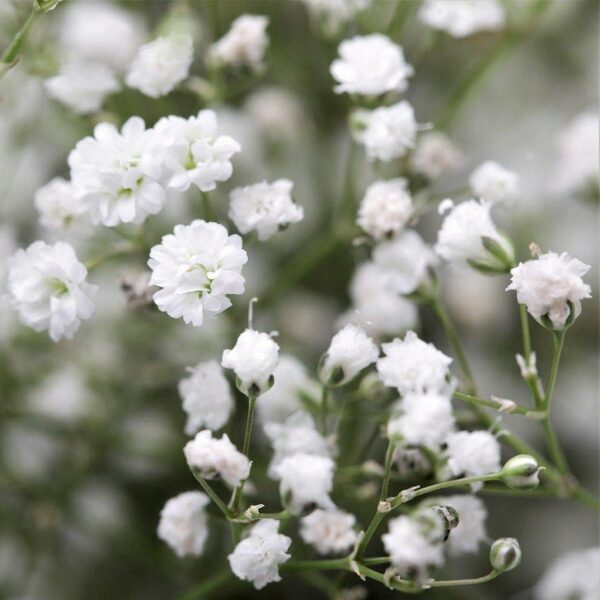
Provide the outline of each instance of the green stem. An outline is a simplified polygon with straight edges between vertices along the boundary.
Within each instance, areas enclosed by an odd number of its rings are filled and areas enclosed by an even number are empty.
[[[12,41],[0,58],[0,62],[9,67],[5,69],[0,68],[0,77],[15,63],[24,44],[31,30],[44,13],[33,9],[24,24],[14,37]]]
[[[490,399],[485,399],[455,391],[454,396],[455,399],[465,402],[474,406],[483,406],[491,408],[501,412],[505,412],[509,414],[518,414],[526,416],[533,419],[539,419],[543,417],[545,413],[538,411],[533,411],[526,407],[516,403],[511,404],[509,409],[505,408],[505,406],[501,401]]]
[[[320,416],[320,429],[322,434],[326,436],[327,430],[327,419],[329,399],[330,392],[327,386],[323,384],[322,389],[321,399]]]
[[[396,6],[395,10],[389,23],[387,32],[389,37],[393,39],[398,39],[407,20],[413,10],[418,7],[418,2],[411,0],[398,0]]]
[[[369,558],[363,558],[361,561],[362,564],[367,565],[373,565],[386,564],[391,562],[391,558],[389,557],[373,557]]]
[[[384,469],[384,476],[381,488],[380,495],[380,503],[386,500],[388,496],[388,491],[392,464],[393,460],[395,445],[389,440],[386,453]]]
[[[135,252],[139,248],[133,247],[128,248],[118,249],[98,257],[88,260],[85,265],[89,273],[92,271],[113,259],[118,258],[129,255]]]
[[[469,585],[475,585],[485,583],[490,581],[494,579],[500,575],[500,572],[493,570],[491,572],[484,576],[478,578],[455,580],[440,580],[434,581],[429,585],[432,587],[449,587]]]
[[[529,363],[530,358],[532,350],[529,323],[528,317],[527,308],[525,304],[519,304],[520,321],[521,325],[523,345],[523,349],[524,357],[527,363]]]
[[[570,470],[557,436],[551,423],[547,416],[541,423],[543,429],[551,459],[558,469],[561,474],[565,475],[569,474]]]
[[[208,192],[201,192],[201,195],[205,220],[211,222],[218,222],[218,219],[216,218],[214,208],[213,208],[210,196]]]
[[[545,410],[549,413],[551,406],[551,402],[555,386],[564,342],[565,330],[557,332],[553,332],[554,349],[553,354],[551,368],[546,387],[546,391],[543,405]]]
[[[349,565],[347,556],[343,558],[324,560],[289,561],[279,566],[281,571],[289,571],[293,572],[297,571],[316,570],[329,570],[348,569]]]
[[[205,599],[207,595],[216,590],[222,590],[222,586],[227,582],[232,579],[233,575],[229,568],[228,568],[218,572],[213,576],[193,587],[179,597],[178,600],[198,600]]]
[[[192,468],[191,471],[194,477],[202,487],[206,493],[221,511],[228,520],[231,516],[231,512],[225,503],[212,488],[208,482],[204,479],[196,469]]]

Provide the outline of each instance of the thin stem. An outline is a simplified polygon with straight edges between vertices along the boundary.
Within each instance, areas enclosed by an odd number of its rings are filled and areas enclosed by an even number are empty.
[[[328,388],[325,384],[322,387],[321,401],[320,414],[320,426],[321,432],[324,436],[327,432],[327,419],[329,399],[330,393]]]
[[[531,340],[527,308],[525,304],[519,304],[520,321],[521,325],[523,345],[523,352],[527,363],[529,363],[530,358],[532,350],[531,344]]]
[[[362,564],[367,565],[373,565],[386,564],[391,562],[391,558],[389,557],[373,557],[369,558],[363,558],[361,561]]]
[[[10,44],[0,58],[0,62],[9,67],[7,68],[0,68],[0,77],[14,64],[31,30],[44,13],[34,8],[21,28],[16,34]]]
[[[552,460],[561,474],[566,475],[570,473],[570,470],[563,451],[557,436],[551,423],[547,416],[541,423],[550,455]]]
[[[282,564],[279,568],[283,571],[294,571],[317,570],[329,570],[348,569],[349,564],[347,556],[343,558],[323,560],[290,561]]]
[[[201,192],[201,196],[202,200],[204,216],[207,221],[214,222],[218,221],[215,215],[215,213],[210,196],[208,192]]]
[[[135,247],[126,248],[118,249],[100,256],[91,259],[86,262],[85,265],[89,273],[90,272],[110,261],[114,259],[129,255],[135,252],[138,249]]]
[[[505,412],[511,414],[519,414],[534,419],[542,419],[545,413],[538,411],[534,411],[517,403],[510,401],[504,402],[497,400],[489,399],[485,399],[460,392],[454,392],[454,398],[474,406],[483,406],[491,408],[501,412]]]
[[[380,502],[385,501],[388,496],[388,491],[390,478],[391,468],[393,460],[395,445],[389,440],[386,453],[384,469],[384,475],[380,495]]]
[[[192,468],[191,471],[194,477],[202,487],[206,493],[217,506],[228,520],[231,516],[231,512],[225,503],[212,488],[208,482],[204,479],[196,469]]]
[[[178,600],[200,600],[206,598],[208,594],[215,590],[220,589],[227,582],[232,579],[233,575],[230,569],[228,568],[216,573],[216,574],[188,590],[188,591],[178,597]]]
[[[431,587],[449,587],[469,585],[475,585],[485,583],[497,578],[501,573],[493,569],[491,572],[484,576],[478,578],[455,580],[440,580],[434,581],[428,584]]]
[[[556,382],[565,335],[565,330],[558,332],[553,332],[554,349],[550,373],[548,379],[546,386],[546,391],[544,399],[544,407],[546,411],[550,412],[552,398]]]
[[[413,10],[418,7],[418,2],[411,0],[398,0],[396,6],[396,7],[388,26],[388,36],[393,39],[398,39],[407,20]]]

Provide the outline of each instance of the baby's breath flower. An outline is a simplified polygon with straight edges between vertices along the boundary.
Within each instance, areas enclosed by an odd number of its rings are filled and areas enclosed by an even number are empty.
[[[464,38],[480,31],[495,30],[501,29],[505,22],[505,12],[501,4],[496,0],[426,0],[419,12],[420,19],[431,28],[444,31],[456,38]]]
[[[411,164],[414,171],[423,175],[433,181],[437,179],[442,175],[458,168],[462,163],[464,158],[461,152],[445,134],[437,131],[431,131],[419,136],[416,147],[411,157]]]
[[[317,509],[301,519],[300,534],[304,542],[311,545],[322,555],[346,552],[353,546],[357,538],[357,533],[354,527],[357,519],[351,514],[338,509],[327,510]]]
[[[518,175],[499,164],[493,161],[486,161],[473,171],[469,179],[469,182],[474,195],[490,203],[509,203],[515,200],[519,194],[520,188]]]
[[[40,224],[44,227],[56,231],[64,231],[73,229],[82,224],[85,220],[86,209],[80,200],[72,184],[60,177],[56,177],[36,191],[34,198],[35,205],[40,215]]]
[[[496,438],[490,433],[486,431],[460,432],[453,433],[446,439],[447,447],[448,466],[454,477],[467,476],[477,476],[489,474],[500,471],[500,446]]]

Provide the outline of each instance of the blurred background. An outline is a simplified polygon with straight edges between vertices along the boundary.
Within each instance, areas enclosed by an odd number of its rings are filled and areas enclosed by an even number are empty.
[[[258,327],[280,331],[279,344],[313,370],[349,303],[347,284],[364,251],[348,244],[324,249],[331,205],[342,194],[349,143],[347,122],[349,99],[335,95],[328,69],[340,40],[352,34],[386,30],[397,5],[393,0],[378,0],[334,35],[325,35],[309,16],[303,2],[291,0],[98,2],[65,0],[41,21],[30,37],[20,62],[0,80],[0,278],[4,259],[16,249],[49,235],[39,227],[33,197],[36,190],[56,175],[68,177],[67,154],[101,119],[121,123],[132,115],[141,115],[149,126],[164,114],[192,115],[206,104],[186,88],[155,101],[129,88],[109,97],[101,114],[80,117],[47,96],[42,82],[56,72],[60,58],[62,29],[72,5],[112,5],[134,22],[142,42],[172,18],[194,36],[195,62],[191,70],[201,76],[204,51],[242,13],[264,14],[270,18],[266,72],[217,108],[222,130],[241,141],[244,151],[234,160],[234,176],[214,192],[218,212],[225,215],[229,190],[239,185],[285,177],[295,181],[294,198],[305,208],[305,221],[267,244],[250,246],[246,297],[235,299],[233,309],[198,330],[146,306],[132,306],[121,283],[134,281],[145,271],[144,255],[100,267],[92,279],[100,288],[95,318],[85,322],[73,340],[57,343],[20,325],[3,298],[0,304],[0,597],[18,599],[177,599],[198,582],[224,567],[230,539],[224,523],[212,518],[209,545],[200,559],[178,559],[156,535],[159,511],[169,497],[196,487],[182,456],[184,416],[176,387],[187,367],[222,354],[243,327],[248,299],[258,295]],[[437,183],[439,194],[463,188],[470,172],[484,160],[496,160],[521,176],[522,195],[513,207],[497,210],[496,219],[515,241],[519,257],[525,259],[532,240],[545,250],[566,251],[593,267],[586,277],[594,293],[569,334],[555,397],[555,423],[573,471],[589,489],[598,490],[598,249],[597,142],[598,4],[593,0],[553,0],[528,30],[508,47],[473,87],[446,129],[465,157],[462,169]],[[574,501],[487,496],[489,537],[513,536],[520,540],[524,558],[521,567],[483,587],[424,593],[423,598],[526,599],[547,565],[562,553],[598,544],[598,517]],[[483,393],[527,401],[513,357],[520,347],[515,295],[503,292],[508,279],[452,270],[443,281],[445,297],[456,320]],[[416,70],[406,95],[420,123],[437,123],[473,71],[499,42],[503,32],[476,35],[462,40],[436,35],[417,20],[418,0],[413,1],[405,26],[393,35]],[[301,579],[290,577],[261,591],[232,579],[211,598],[318,598],[318,593]],[[175,196],[148,224],[148,242],[155,243],[175,225],[203,215],[198,197]],[[0,48],[4,48],[30,12],[30,1],[0,0]],[[444,568],[454,577],[479,575],[487,571],[487,552]],[[79,255],[93,256],[116,241],[108,230],[93,239],[73,239]],[[353,164],[353,189],[359,198],[373,175],[361,152]],[[542,375],[549,363],[550,336],[542,327],[532,327]],[[420,315],[422,335],[447,349],[441,331],[425,309]],[[535,427],[507,415],[504,423],[543,449]],[[423,218],[418,228],[428,242],[434,242],[440,218],[434,211]],[[515,28],[531,7],[529,0],[505,2]],[[315,255],[299,281],[290,280],[301,251]],[[277,502],[274,485],[263,476],[266,492],[257,477],[261,501]],[[239,437],[245,407],[240,403],[232,428]],[[356,513],[363,524],[372,509],[356,502]],[[395,596],[377,586],[369,598]]]

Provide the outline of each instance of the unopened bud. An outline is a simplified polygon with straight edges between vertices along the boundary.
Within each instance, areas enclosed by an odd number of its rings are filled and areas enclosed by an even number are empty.
[[[539,474],[540,468],[535,458],[529,455],[522,454],[514,457],[507,461],[503,467],[501,472],[503,481],[509,488],[513,489],[528,490],[535,489],[539,484]]]
[[[496,571],[501,572],[509,571],[518,566],[521,561],[522,555],[519,543],[515,538],[500,538],[493,542],[490,551],[490,564]]]
[[[255,505],[250,505],[244,512],[244,516],[247,520],[251,522],[255,520],[260,514],[260,509],[264,508],[265,504],[259,504]]]

